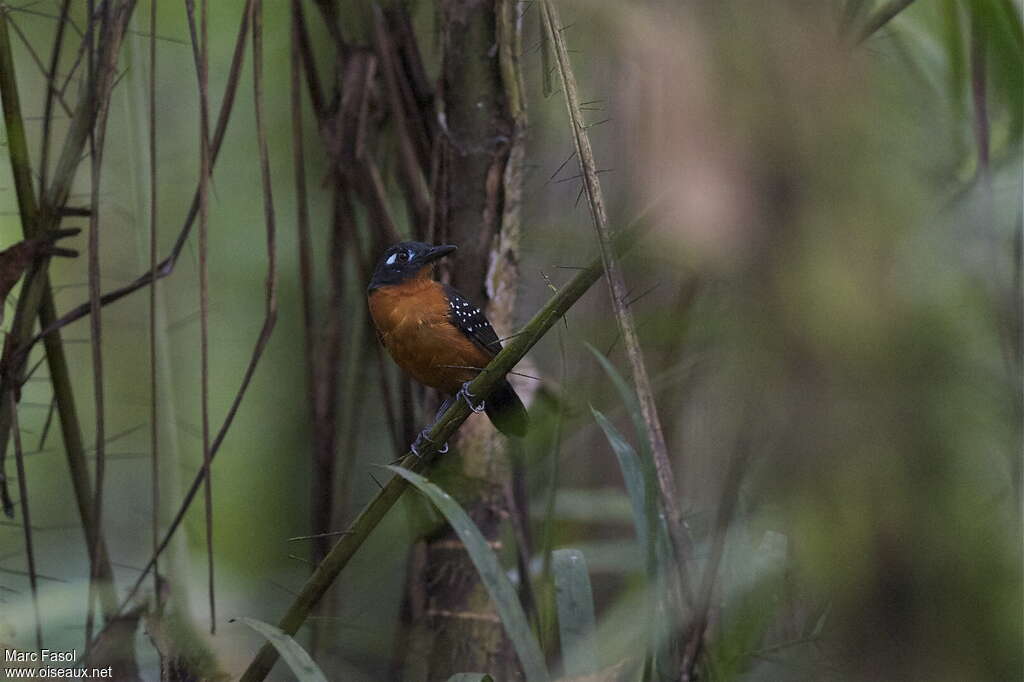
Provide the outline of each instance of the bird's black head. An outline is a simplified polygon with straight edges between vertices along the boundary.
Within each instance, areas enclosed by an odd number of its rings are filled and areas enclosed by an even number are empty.
[[[378,262],[368,288],[370,290],[385,286],[398,284],[412,278],[429,275],[429,267],[437,260],[455,251],[457,247],[450,245],[432,245],[421,242],[410,241],[397,244],[387,249]]]

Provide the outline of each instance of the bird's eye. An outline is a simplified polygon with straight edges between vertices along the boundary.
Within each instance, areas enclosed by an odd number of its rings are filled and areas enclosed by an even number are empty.
[[[410,259],[407,252],[399,252],[401,253],[397,254],[399,262],[406,262]]]

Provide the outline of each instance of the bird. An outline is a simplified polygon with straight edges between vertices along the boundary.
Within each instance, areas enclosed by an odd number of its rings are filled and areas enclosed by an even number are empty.
[[[454,399],[463,398],[474,412],[485,412],[494,426],[505,435],[521,437],[526,434],[529,419],[523,403],[507,380],[503,379],[483,401],[476,401],[467,386],[501,349],[501,341],[482,311],[458,290],[433,278],[434,267],[440,259],[455,252],[457,247],[449,244],[435,245],[414,241],[407,241],[389,247],[380,258],[373,273],[367,290],[368,308],[379,339],[396,363],[419,383],[448,395],[437,414],[442,414]],[[429,429],[424,429],[411,449],[417,454],[424,439],[428,441]]]

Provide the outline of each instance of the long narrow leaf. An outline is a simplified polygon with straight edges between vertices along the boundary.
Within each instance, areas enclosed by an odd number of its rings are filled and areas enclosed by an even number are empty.
[[[608,376],[619,395],[631,419],[641,447],[641,453],[644,457],[644,461],[649,461],[649,444],[643,436],[646,432],[646,425],[643,419],[639,402],[633,388],[603,353],[590,344],[585,344],[598,361]]]
[[[552,557],[560,638],[566,675],[574,676],[590,674],[599,668],[595,639],[596,626],[592,591],[586,561],[582,552],[576,549],[561,549],[553,552]]]
[[[261,634],[274,646],[300,682],[327,682],[327,678],[308,654],[293,638],[274,626],[258,620],[242,616],[238,620]]]
[[[658,513],[653,493],[652,477],[644,466],[644,461],[625,438],[601,412],[591,407],[595,419],[603,431],[616,456],[624,478],[633,513],[638,540],[646,563],[648,584],[649,606],[652,616],[650,627],[651,664],[659,671],[669,664],[671,657],[665,648],[670,645],[673,622],[679,615],[666,611],[666,601],[654,596],[665,594],[664,571],[671,564],[671,558],[666,551],[668,539],[667,532],[662,516]],[[614,382],[617,372],[607,364],[606,368]],[[623,380],[624,393],[631,393]],[[602,356],[595,351],[599,359],[606,363]]]
[[[549,676],[540,647],[530,628],[528,621],[514,589],[490,547],[478,529],[466,513],[450,495],[424,477],[399,466],[387,466],[389,470],[405,479],[427,497],[445,517],[464,545],[484,585],[494,602],[505,629],[516,651],[528,682],[546,682]]]
[[[633,520],[643,556],[650,558],[651,538],[651,524],[649,519],[646,477],[641,461],[633,447],[603,413],[591,407],[592,414],[605,435],[616,457],[623,476],[633,515]]]

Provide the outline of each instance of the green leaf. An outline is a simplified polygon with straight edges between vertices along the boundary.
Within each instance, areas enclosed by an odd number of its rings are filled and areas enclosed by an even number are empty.
[[[457,673],[448,678],[448,682],[493,682],[493,678],[489,674],[481,673],[476,673],[464,672],[462,673]]]
[[[293,638],[274,626],[258,620],[242,616],[238,620],[261,634],[274,646],[300,682],[327,682],[327,679],[309,655]]]
[[[590,674],[598,669],[598,659],[594,635],[596,628],[592,590],[584,555],[576,549],[560,549],[552,553],[554,579],[560,638],[566,675],[575,676]]]
[[[630,416],[634,426],[635,432],[638,436],[642,436],[648,432],[642,414],[639,401],[633,389],[622,375],[602,353],[590,344],[586,344],[611,380]],[[646,438],[640,437],[639,439],[642,455],[647,455],[648,446]]]
[[[642,554],[646,557],[651,557],[651,523],[649,518],[646,479],[643,466],[635,450],[604,414],[591,406],[591,412],[605,435],[615,454],[622,473],[633,514],[633,520]]]
[[[531,682],[546,682],[549,678],[543,655],[514,589],[500,565],[495,555],[478,529],[466,513],[450,495],[424,477],[398,466],[386,466],[390,470],[405,479],[427,497],[445,517],[464,545],[484,585],[494,602],[505,629],[517,653],[527,680]]]
[[[616,456],[624,478],[634,517],[634,522],[642,554],[645,558],[647,570],[648,590],[652,597],[648,605],[650,613],[650,636],[652,665],[660,671],[664,661],[670,660],[665,648],[670,645],[674,619],[678,615],[667,612],[664,600],[653,598],[654,594],[664,594],[663,567],[670,567],[671,559],[667,552],[667,529],[657,509],[655,497],[649,491],[653,490],[652,476],[648,472],[643,460],[610,421],[599,411],[591,407],[595,419],[604,432]],[[614,381],[617,374],[610,364],[605,367]],[[632,395],[622,379],[625,394]],[[604,363],[608,362],[595,351],[596,356]],[[636,425],[638,429],[642,427],[642,423]]]

